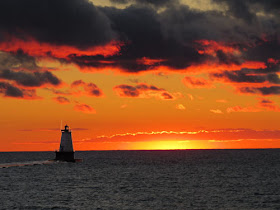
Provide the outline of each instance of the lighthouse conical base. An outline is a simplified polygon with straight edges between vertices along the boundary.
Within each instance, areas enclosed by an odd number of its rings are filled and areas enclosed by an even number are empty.
[[[59,161],[74,162],[75,162],[74,156],[74,152],[64,152],[56,151],[55,154],[56,152],[56,156],[55,160]]]

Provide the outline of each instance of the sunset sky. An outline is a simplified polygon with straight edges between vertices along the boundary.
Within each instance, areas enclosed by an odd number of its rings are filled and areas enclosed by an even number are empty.
[[[280,148],[280,22],[280,0],[85,0],[2,0],[0,6],[0,151],[52,151],[59,148],[61,123],[70,125],[75,150],[111,150],[168,149]]]

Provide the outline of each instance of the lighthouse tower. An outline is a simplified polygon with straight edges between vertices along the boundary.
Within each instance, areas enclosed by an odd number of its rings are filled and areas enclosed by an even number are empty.
[[[71,132],[68,125],[65,125],[65,128],[62,130],[60,131],[62,132],[60,146],[59,151],[56,151],[56,156],[55,160],[58,160],[70,162],[75,162],[74,156],[74,152],[73,148]]]

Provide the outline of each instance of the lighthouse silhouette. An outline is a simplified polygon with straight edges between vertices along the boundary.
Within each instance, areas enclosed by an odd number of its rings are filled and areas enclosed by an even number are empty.
[[[59,151],[55,151],[56,155],[55,161],[56,160],[71,162],[75,162],[74,155],[73,145],[72,140],[71,130],[70,130],[68,125],[65,125],[65,128],[62,130],[60,131],[62,132],[60,146]]]

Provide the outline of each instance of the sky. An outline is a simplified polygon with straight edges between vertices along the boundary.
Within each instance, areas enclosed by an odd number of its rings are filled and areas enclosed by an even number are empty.
[[[68,124],[71,128],[75,150],[142,150],[165,149],[225,149],[248,148],[280,148],[280,130],[279,126],[280,108],[280,2],[276,0],[86,0],[5,0],[0,3],[0,151],[52,151],[59,148],[61,126]]]

